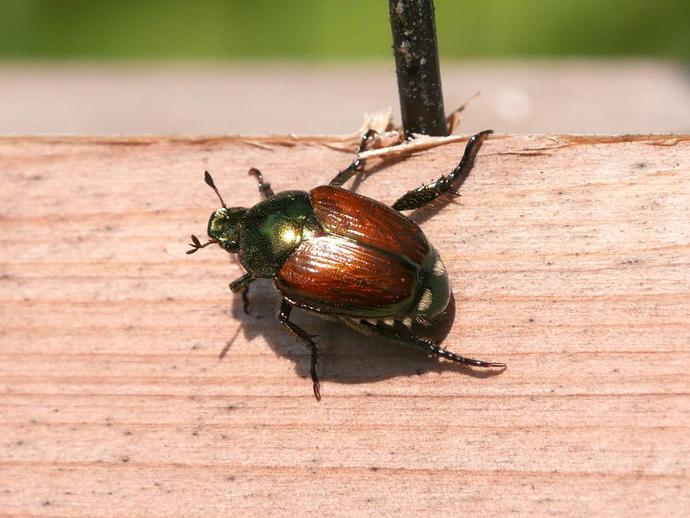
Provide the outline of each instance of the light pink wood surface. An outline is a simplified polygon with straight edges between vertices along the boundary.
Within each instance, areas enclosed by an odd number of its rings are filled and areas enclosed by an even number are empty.
[[[307,189],[325,182],[350,161],[353,144],[336,138],[239,137],[196,139],[122,138],[0,138],[0,514],[46,516],[418,515],[505,514],[688,516],[690,503],[690,138],[673,136],[605,137],[498,136],[487,141],[460,197],[420,223],[450,271],[458,312],[444,346],[469,356],[509,363],[506,372],[492,376],[428,359],[422,354],[355,334],[346,328],[301,313],[296,320],[317,336],[322,349],[322,402],[314,401],[308,376],[308,352],[275,322],[276,295],[268,281],[252,287],[252,315],[245,316],[226,284],[241,274],[240,265],[216,248],[185,256],[189,233],[202,234],[217,200],[202,181],[203,169],[210,169],[229,204],[250,205],[260,200],[254,180],[245,175],[250,165],[261,168],[276,190]],[[359,187],[358,192],[391,202],[406,190],[451,170],[465,145],[457,142],[379,167]],[[230,340],[232,344],[223,360],[218,356]]]

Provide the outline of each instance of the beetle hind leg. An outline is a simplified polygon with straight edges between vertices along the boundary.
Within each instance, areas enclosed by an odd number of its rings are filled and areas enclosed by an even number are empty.
[[[459,194],[451,188],[458,181],[468,175],[473,166],[476,155],[486,137],[494,131],[492,130],[486,130],[472,136],[468,141],[462,159],[456,168],[448,176],[442,176],[438,179],[428,184],[423,185],[406,193],[392,205],[393,209],[400,211],[417,209],[426,205],[445,193]]]
[[[293,323],[289,319],[292,308],[292,304],[287,300],[283,298],[279,312],[279,321],[286,327],[288,331],[306,344],[311,349],[311,376],[313,384],[313,388],[314,394],[317,400],[321,400],[320,387],[320,383],[318,378],[317,367],[319,361],[318,348],[316,344],[312,339],[312,335],[310,335],[300,327]]]
[[[507,364],[498,362],[490,362],[464,357],[446,350],[430,341],[410,335],[402,334],[392,329],[374,325],[366,321],[361,321],[360,324],[364,326],[377,335],[387,338],[393,341],[425,351],[433,356],[447,359],[457,363],[484,368],[498,368],[505,369]]]
[[[375,334],[367,327],[361,324],[360,319],[342,318],[341,321],[349,327],[359,333],[366,336],[371,336]]]

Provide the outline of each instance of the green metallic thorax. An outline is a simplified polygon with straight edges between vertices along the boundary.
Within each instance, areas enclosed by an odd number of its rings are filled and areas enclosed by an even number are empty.
[[[295,248],[301,243],[302,239],[322,230],[315,218],[308,193],[303,191],[284,191],[257,204],[248,210],[240,222],[238,228],[238,235],[241,245],[239,253],[240,260],[245,269],[254,276],[269,278],[275,277],[282,265]]]

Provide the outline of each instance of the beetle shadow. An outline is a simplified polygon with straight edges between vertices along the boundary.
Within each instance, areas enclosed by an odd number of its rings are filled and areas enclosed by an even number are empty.
[[[312,313],[295,308],[291,315],[291,320],[314,336],[320,351],[319,377],[322,382],[333,382],[350,384],[375,382],[402,376],[406,377],[448,371],[452,371],[478,378],[486,378],[500,373],[502,371],[473,369],[468,366],[432,357],[423,351],[376,336],[366,336],[358,333],[340,321],[326,320]],[[310,379],[310,351],[304,344],[290,334],[278,320],[276,314],[280,299],[270,282],[259,280],[251,284],[249,315],[245,314],[241,297],[234,295],[231,308],[232,316],[242,324],[239,331],[248,342],[261,335],[276,354],[289,359],[295,363],[295,370],[300,377]],[[413,328],[413,332],[439,343],[447,336],[453,325],[455,314],[455,302],[453,296],[442,317],[436,319],[433,326]],[[231,340],[220,354],[221,360],[232,347]]]

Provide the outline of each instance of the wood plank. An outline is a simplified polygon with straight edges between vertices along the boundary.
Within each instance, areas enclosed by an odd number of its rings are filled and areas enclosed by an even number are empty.
[[[317,336],[322,348],[322,402],[314,401],[308,376],[308,353],[275,322],[276,295],[269,281],[252,285],[252,315],[246,316],[226,285],[242,273],[237,262],[216,248],[185,256],[189,233],[201,234],[217,201],[202,180],[203,169],[210,169],[229,204],[251,204],[259,200],[254,180],[245,175],[251,165],[261,168],[276,190],[307,189],[327,181],[350,160],[354,143],[334,137],[107,138],[1,138],[0,255],[0,512],[9,516],[234,515],[317,513],[324,515],[379,514],[527,514],[688,515],[690,499],[690,136],[619,137],[497,136],[487,141],[460,197],[441,209],[415,216],[444,259],[453,284],[458,312],[444,346],[463,355],[509,363],[506,372],[489,376],[369,338],[301,313],[296,320]],[[465,145],[457,142],[374,167],[357,191],[390,203],[406,190],[451,170]],[[223,360],[218,357],[228,342],[233,342]]]

